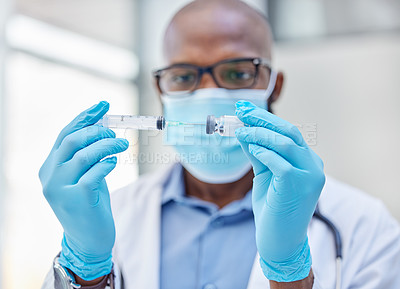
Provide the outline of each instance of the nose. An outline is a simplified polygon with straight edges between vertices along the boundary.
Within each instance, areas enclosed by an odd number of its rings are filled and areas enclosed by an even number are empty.
[[[211,72],[205,71],[202,76],[202,77],[198,86],[198,89],[205,88],[218,88],[218,86],[215,82],[213,78],[210,73]]]

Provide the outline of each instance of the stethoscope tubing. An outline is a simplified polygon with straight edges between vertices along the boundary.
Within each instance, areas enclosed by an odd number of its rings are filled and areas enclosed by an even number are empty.
[[[341,271],[343,254],[342,253],[342,242],[341,235],[339,231],[335,225],[326,217],[320,212],[318,204],[313,215],[313,217],[314,217],[322,222],[327,226],[334,236],[335,247],[336,257],[336,289],[340,289],[341,287]]]

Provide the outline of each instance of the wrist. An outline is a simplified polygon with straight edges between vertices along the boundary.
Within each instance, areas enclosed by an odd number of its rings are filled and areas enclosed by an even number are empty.
[[[307,238],[299,253],[295,257],[283,262],[276,262],[269,260],[265,260],[260,255],[260,262],[261,268],[264,274],[268,280],[279,282],[292,282],[302,280],[308,277],[310,273],[312,263],[312,259],[310,249]]]
[[[86,256],[72,249],[64,234],[62,242],[62,250],[58,261],[63,267],[67,268],[72,271],[76,275],[82,279],[86,281],[90,281],[101,277],[110,273],[112,269],[112,259],[111,252],[105,256],[100,257],[92,255],[90,256]]]
[[[69,270],[72,275],[73,275],[75,279],[75,283],[86,287],[92,286],[96,285],[97,286],[102,283],[103,283],[106,278],[107,280],[107,275],[97,278],[93,280],[88,281],[81,278],[69,269],[66,270]]]
[[[270,288],[273,289],[312,289],[314,284],[314,277],[312,269],[311,269],[308,276],[304,279],[297,281],[284,283],[282,282],[270,281]]]
[[[85,289],[101,289],[110,288],[114,288],[114,274],[113,269],[110,274],[101,277],[91,281],[86,281],[82,279],[78,276],[74,274],[76,282],[76,284],[83,286],[80,288]]]
[[[82,279],[69,269],[62,266],[59,262],[59,258],[60,254],[58,254],[53,263],[54,277],[54,289],[72,289],[76,288],[87,289],[103,289],[108,288],[112,289],[115,288],[114,279],[115,277],[113,267],[110,273],[106,275],[91,281],[86,281]]]

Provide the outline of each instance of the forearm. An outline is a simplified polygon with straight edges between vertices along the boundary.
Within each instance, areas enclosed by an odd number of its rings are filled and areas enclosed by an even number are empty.
[[[309,274],[308,277],[302,280],[297,281],[293,282],[282,282],[270,281],[270,288],[273,289],[312,289],[314,281],[314,277],[312,269],[311,269]]]

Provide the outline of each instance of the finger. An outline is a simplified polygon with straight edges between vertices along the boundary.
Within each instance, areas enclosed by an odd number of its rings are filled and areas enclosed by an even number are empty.
[[[236,130],[236,136],[240,141],[250,143],[257,144],[275,152],[281,156],[293,166],[301,168],[304,164],[304,159],[307,153],[307,149],[303,147],[297,145],[292,139],[285,136],[276,132],[263,127],[243,127]]]
[[[264,147],[256,144],[249,144],[249,151],[255,158],[268,167],[275,177],[276,180],[278,181],[283,178],[291,172],[294,168],[281,156],[275,152]]]
[[[99,188],[100,184],[104,179],[116,166],[117,162],[117,159],[114,155],[113,157],[107,158],[97,163],[90,168],[81,178],[77,184],[85,187],[88,194],[88,199],[91,206],[95,206],[98,204],[100,196]]]
[[[314,161],[319,167],[323,172],[324,169],[324,164],[321,158],[311,149],[310,148],[311,154],[312,156]]]
[[[69,161],[74,155],[78,151],[94,143],[99,140],[107,138],[115,138],[115,133],[110,129],[95,125],[92,125],[76,131],[66,136],[57,150],[57,162],[60,164]]]
[[[62,165],[67,168],[65,170],[66,175],[70,175],[72,179],[71,181],[76,182],[95,164],[104,158],[110,155],[116,154],[124,151],[129,147],[129,143],[126,139],[116,138],[106,138],[98,141],[80,150],[75,154],[71,160]]]
[[[253,208],[255,215],[255,220],[257,223],[257,217],[262,210],[264,206],[267,199],[267,195],[269,194],[270,189],[270,185],[273,180],[272,180],[274,177],[272,173],[269,169],[268,169],[263,172],[257,175],[253,178],[253,188],[265,188],[262,190],[253,190],[252,193],[252,202]]]
[[[254,183],[253,187],[257,186],[261,186],[267,188],[272,176],[272,172],[268,168],[249,152],[249,145],[247,142],[243,142],[239,139],[238,139],[243,151],[250,161],[253,167],[254,173],[253,183]],[[263,205],[265,200],[266,200],[267,190],[253,190],[252,194],[252,198],[253,208],[255,212],[259,212],[259,211]]]
[[[236,103],[236,114],[241,121],[250,126],[263,127],[269,129],[278,133],[286,136],[292,139],[297,145],[302,146],[307,146],[300,132],[297,127],[273,114],[263,109],[256,106],[250,102],[241,100]]]
[[[82,112],[71,122],[61,131],[52,149],[58,149],[64,138],[68,135],[78,130],[90,125],[94,124],[99,121],[108,110],[109,108],[109,103],[105,101],[102,101],[97,104]]]
[[[258,160],[250,153],[248,148],[249,144],[238,139],[239,142],[244,153],[251,163],[254,171],[254,174],[257,175],[263,171],[266,170],[268,170],[265,165]]]

